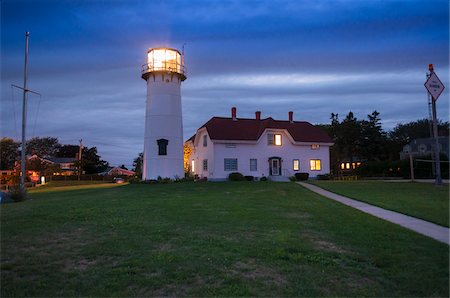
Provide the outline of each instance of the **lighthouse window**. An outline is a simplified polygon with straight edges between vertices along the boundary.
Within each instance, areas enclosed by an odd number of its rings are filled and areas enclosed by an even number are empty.
[[[159,139],[158,141],[157,139],[158,149],[158,155],[167,155],[167,150],[168,140],[166,139]]]

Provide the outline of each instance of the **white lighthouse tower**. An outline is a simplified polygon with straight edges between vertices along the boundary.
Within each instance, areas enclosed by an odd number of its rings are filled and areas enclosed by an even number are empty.
[[[143,65],[142,73],[142,77],[147,83],[147,93],[145,127],[143,166],[143,180],[150,180],[160,178],[180,178],[184,177],[183,160],[183,128],[182,124],[181,87],[181,82],[186,79],[184,64],[184,58],[177,49],[165,48],[152,48],[147,51],[147,63]]]

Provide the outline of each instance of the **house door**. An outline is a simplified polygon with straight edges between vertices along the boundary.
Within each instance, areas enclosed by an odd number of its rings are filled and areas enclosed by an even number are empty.
[[[273,176],[277,176],[280,175],[280,160],[278,159],[271,159],[271,173]]]

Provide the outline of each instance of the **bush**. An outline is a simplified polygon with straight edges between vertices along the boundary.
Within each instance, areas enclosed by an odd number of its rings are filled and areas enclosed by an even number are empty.
[[[245,180],[249,181],[253,181],[254,180],[254,176],[253,176],[247,175],[249,176],[244,176]]]
[[[295,178],[296,176],[297,181],[304,181],[308,180],[309,176],[309,173],[295,173]]]
[[[290,176],[289,179],[291,181],[297,181],[297,178],[294,176]]]
[[[133,177],[131,178],[127,181],[131,184],[138,184],[142,183],[141,179],[137,177]]]
[[[14,185],[16,186],[13,186],[9,189],[8,194],[9,198],[15,202],[17,202],[24,201],[27,197],[27,193],[25,189],[22,193],[22,191],[19,185]]]
[[[267,177],[264,176],[259,179],[261,181],[267,181]]]
[[[245,178],[241,173],[237,172],[232,172],[234,173],[230,173],[228,177],[229,181],[245,181]]]
[[[329,174],[320,174],[318,175],[317,176],[317,180],[328,180],[332,179],[332,176]]]

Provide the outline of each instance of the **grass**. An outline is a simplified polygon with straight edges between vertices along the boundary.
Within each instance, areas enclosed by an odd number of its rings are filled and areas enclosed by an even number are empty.
[[[449,227],[449,185],[437,186],[427,183],[403,182],[365,181],[316,181],[309,181],[309,182],[328,190],[354,199],[362,201],[387,209],[395,211],[432,222],[444,226]]]
[[[33,200],[1,206],[1,296],[285,296],[449,296],[448,246],[400,227],[367,215],[317,195],[293,183],[247,182],[231,183],[180,183],[161,185],[130,185],[73,189],[52,189],[31,193]]]

